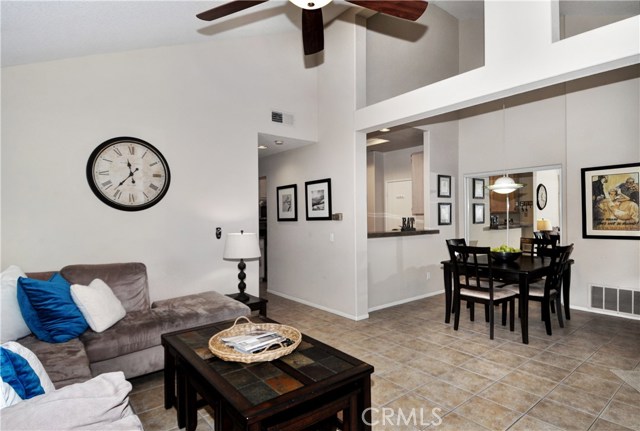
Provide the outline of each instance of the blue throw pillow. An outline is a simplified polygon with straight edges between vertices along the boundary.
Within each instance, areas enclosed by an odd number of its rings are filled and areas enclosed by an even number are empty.
[[[41,384],[40,379],[26,359],[10,350],[0,346],[0,369],[2,381],[10,385],[19,397],[24,400],[45,393],[44,389]]]
[[[65,342],[78,336],[88,329],[88,324],[73,300],[70,293],[70,283],[57,273],[47,281],[21,277],[18,279],[17,290],[18,302],[24,319],[28,327],[40,340],[52,343],[58,343]]]

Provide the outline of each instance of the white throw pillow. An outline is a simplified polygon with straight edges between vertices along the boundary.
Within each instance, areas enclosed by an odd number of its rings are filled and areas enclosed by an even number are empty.
[[[27,277],[24,273],[18,266],[12,265],[0,274],[1,281],[0,314],[1,319],[0,326],[0,343],[17,340],[30,334],[31,332],[23,319],[17,298],[17,281],[19,277]]]
[[[71,296],[83,315],[85,319],[93,331],[97,332],[101,332],[107,329],[126,316],[126,311],[119,300],[108,285],[100,279],[95,279],[87,286],[77,284],[71,285]]]

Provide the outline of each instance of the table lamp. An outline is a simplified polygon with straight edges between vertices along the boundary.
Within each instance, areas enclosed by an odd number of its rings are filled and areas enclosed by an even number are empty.
[[[544,219],[538,219],[536,225],[538,231],[543,232],[549,232],[553,230],[551,224],[550,220]]]
[[[256,233],[245,233],[242,231],[239,233],[231,233],[227,234],[223,256],[224,260],[239,260],[238,266],[239,272],[238,278],[240,281],[238,285],[239,293],[234,296],[234,299],[245,302],[251,298],[245,293],[246,286],[245,281],[246,275],[244,271],[246,267],[245,260],[261,258],[261,255],[257,235]]]

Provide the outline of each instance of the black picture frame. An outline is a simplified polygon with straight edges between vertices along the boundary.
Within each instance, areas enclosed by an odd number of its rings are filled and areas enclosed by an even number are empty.
[[[277,187],[276,191],[277,197],[277,221],[297,221],[298,217],[297,204],[297,184],[292,184],[283,186]]]
[[[312,221],[319,220],[332,220],[332,214],[331,181],[330,177],[325,179],[317,180],[305,182],[305,194],[306,220]]]
[[[474,205],[473,203],[473,224],[484,224],[485,222],[485,204],[479,204],[475,203]]]
[[[437,191],[437,196],[440,197],[451,198],[451,176],[447,175],[437,175],[438,186]]]
[[[638,219],[638,190],[640,179],[640,163],[623,164],[583,168],[581,170],[582,212],[582,237],[596,239],[623,239],[640,240],[640,223]]]
[[[438,225],[452,225],[452,203],[438,203]]]
[[[473,178],[473,183],[472,198],[475,199],[484,199],[485,197],[485,183],[484,179],[478,178]]]

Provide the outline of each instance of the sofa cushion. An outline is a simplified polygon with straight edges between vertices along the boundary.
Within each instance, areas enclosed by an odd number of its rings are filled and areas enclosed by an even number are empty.
[[[76,337],[88,328],[87,322],[71,297],[69,284],[60,274],[56,274],[47,281],[22,277],[18,278],[17,293],[18,302],[24,319],[31,331],[41,340],[53,343],[64,342]]]
[[[110,327],[125,316],[126,312],[120,301],[113,293],[109,286],[100,279],[95,279],[87,286],[75,284],[71,286],[71,296],[87,321],[92,330],[96,332],[102,332]]]
[[[144,310],[149,309],[150,305],[146,266],[141,263],[116,263],[112,264],[86,264],[65,266],[60,272],[71,284],[89,285],[96,278],[103,280],[113,291],[115,295],[120,301],[127,312],[139,310]]]
[[[206,292],[157,302],[150,310],[129,312],[124,318],[110,328],[99,334],[91,330],[86,331],[80,338],[92,363],[109,359],[161,344],[161,334],[230,319],[249,314],[251,310],[245,305],[217,292]]]
[[[20,310],[17,298],[17,284],[18,278],[26,276],[18,266],[12,265],[0,274],[0,295],[0,315],[2,318],[2,323],[0,326],[0,343],[12,341],[30,334],[30,330],[25,322]]]
[[[152,309],[186,309],[191,311],[198,320],[190,322],[186,328],[227,320],[234,319],[242,315],[248,315],[251,311],[248,306],[227,296],[215,291],[209,291],[196,294],[194,294],[156,301],[152,305]]]
[[[17,341],[21,344],[32,351],[38,358],[42,364],[53,384],[58,389],[71,384],[81,382],[90,379],[92,376],[84,346],[77,337],[64,343],[49,343],[38,340],[34,335],[30,335]]]

